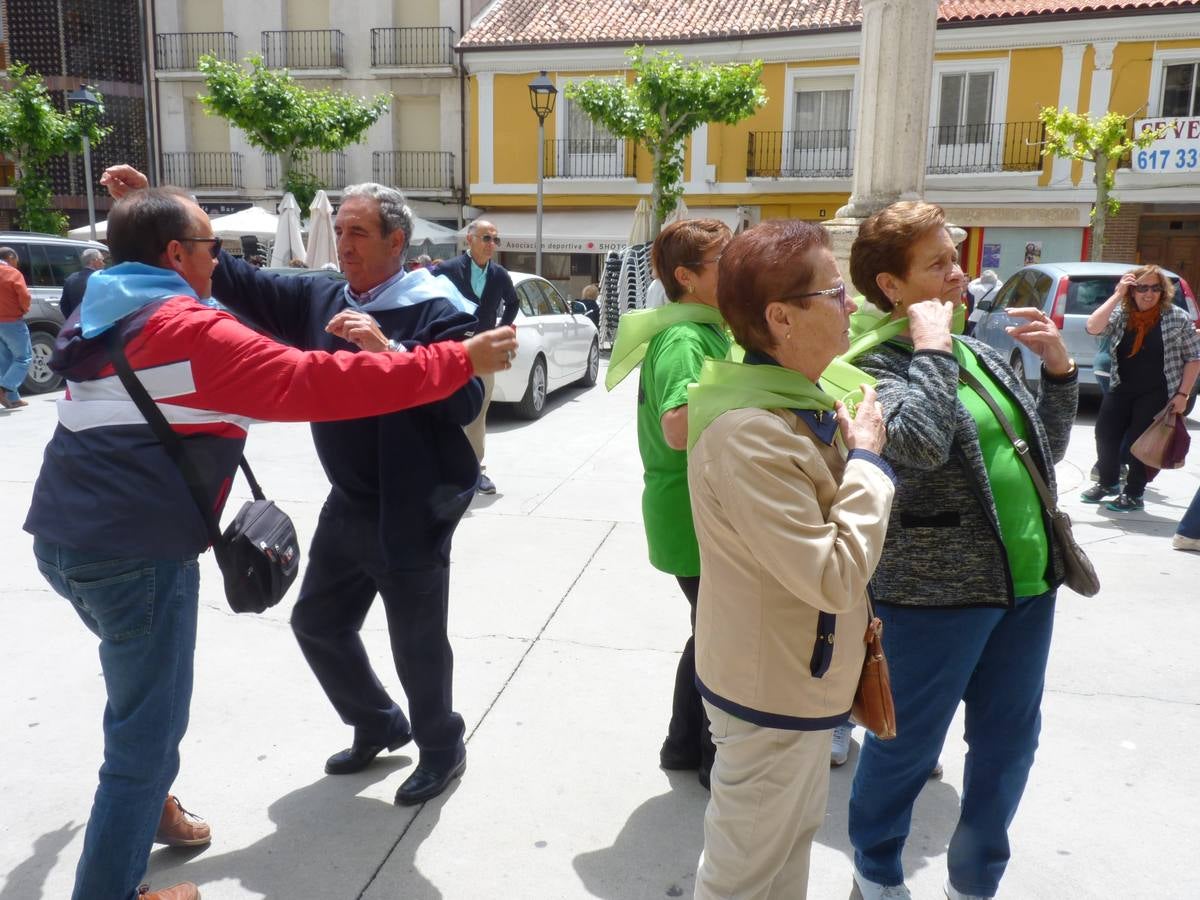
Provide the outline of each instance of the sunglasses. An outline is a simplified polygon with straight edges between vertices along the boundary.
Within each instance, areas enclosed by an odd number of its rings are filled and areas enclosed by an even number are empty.
[[[1141,294],[1151,291],[1161,293],[1163,289],[1161,285],[1155,284],[1151,285],[1143,284],[1134,284],[1132,288],[1135,293]]]
[[[484,243],[491,244],[495,244],[496,246],[500,246],[501,242],[499,235],[484,234],[479,237]]]
[[[785,301],[804,299],[810,297],[816,297],[820,296],[835,297],[840,304],[844,304],[846,297],[846,287],[844,283],[836,287],[824,290],[785,296],[780,298],[781,301]]]
[[[191,242],[209,244],[209,251],[212,258],[216,260],[219,256],[221,248],[221,238],[217,237],[207,238],[200,238],[185,237],[176,239],[182,242]]]

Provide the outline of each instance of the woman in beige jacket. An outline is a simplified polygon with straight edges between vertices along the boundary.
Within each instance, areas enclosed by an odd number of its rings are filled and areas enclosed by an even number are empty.
[[[891,470],[880,456],[886,436],[874,390],[867,387],[855,418],[816,385],[824,368],[848,346],[850,304],[824,228],[797,221],[775,221],[736,236],[721,256],[718,293],[720,310],[746,355],[744,363],[708,361],[689,398],[689,482],[702,571],[696,633],[697,680],[717,748],[695,897],[779,900],[806,897],[811,840],[823,821],[828,789],[831,729],[846,722],[863,662],[867,587],[882,550],[894,488]]]

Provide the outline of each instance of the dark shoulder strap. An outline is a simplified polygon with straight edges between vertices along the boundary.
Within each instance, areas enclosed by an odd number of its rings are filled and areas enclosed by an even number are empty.
[[[132,369],[126,356],[116,327],[110,328],[106,336],[107,349],[121,382],[172,460],[181,473],[194,500],[204,519],[210,539],[215,546],[221,539],[220,527],[202,479],[188,455],[181,441]],[[255,499],[264,499],[262,491],[243,455],[239,464],[248,481]]]
[[[1025,466],[1045,508],[1051,514],[1057,512],[1057,505],[1043,477],[1031,457],[1028,443],[1018,435],[990,392],[973,374],[960,366],[958,379],[971,388],[990,409],[1013,445],[1019,458]]]

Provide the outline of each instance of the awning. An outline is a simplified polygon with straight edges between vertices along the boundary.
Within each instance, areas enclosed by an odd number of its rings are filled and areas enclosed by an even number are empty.
[[[543,215],[542,252],[603,254],[612,251],[619,251],[627,247],[633,224],[634,209],[599,208],[575,210],[546,210]],[[502,251],[535,252],[536,214],[532,212],[489,211],[480,216],[495,225],[500,236]],[[704,207],[690,206],[689,211],[692,218],[712,217],[721,220],[735,232],[744,215],[741,207]]]

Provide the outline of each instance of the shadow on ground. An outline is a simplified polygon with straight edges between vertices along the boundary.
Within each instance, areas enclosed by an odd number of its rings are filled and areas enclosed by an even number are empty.
[[[68,823],[60,828],[42,835],[35,840],[32,855],[7,873],[4,888],[0,892],[0,900],[25,900],[29,898],[45,896],[44,884],[48,875],[56,866],[63,850],[84,826]]]

